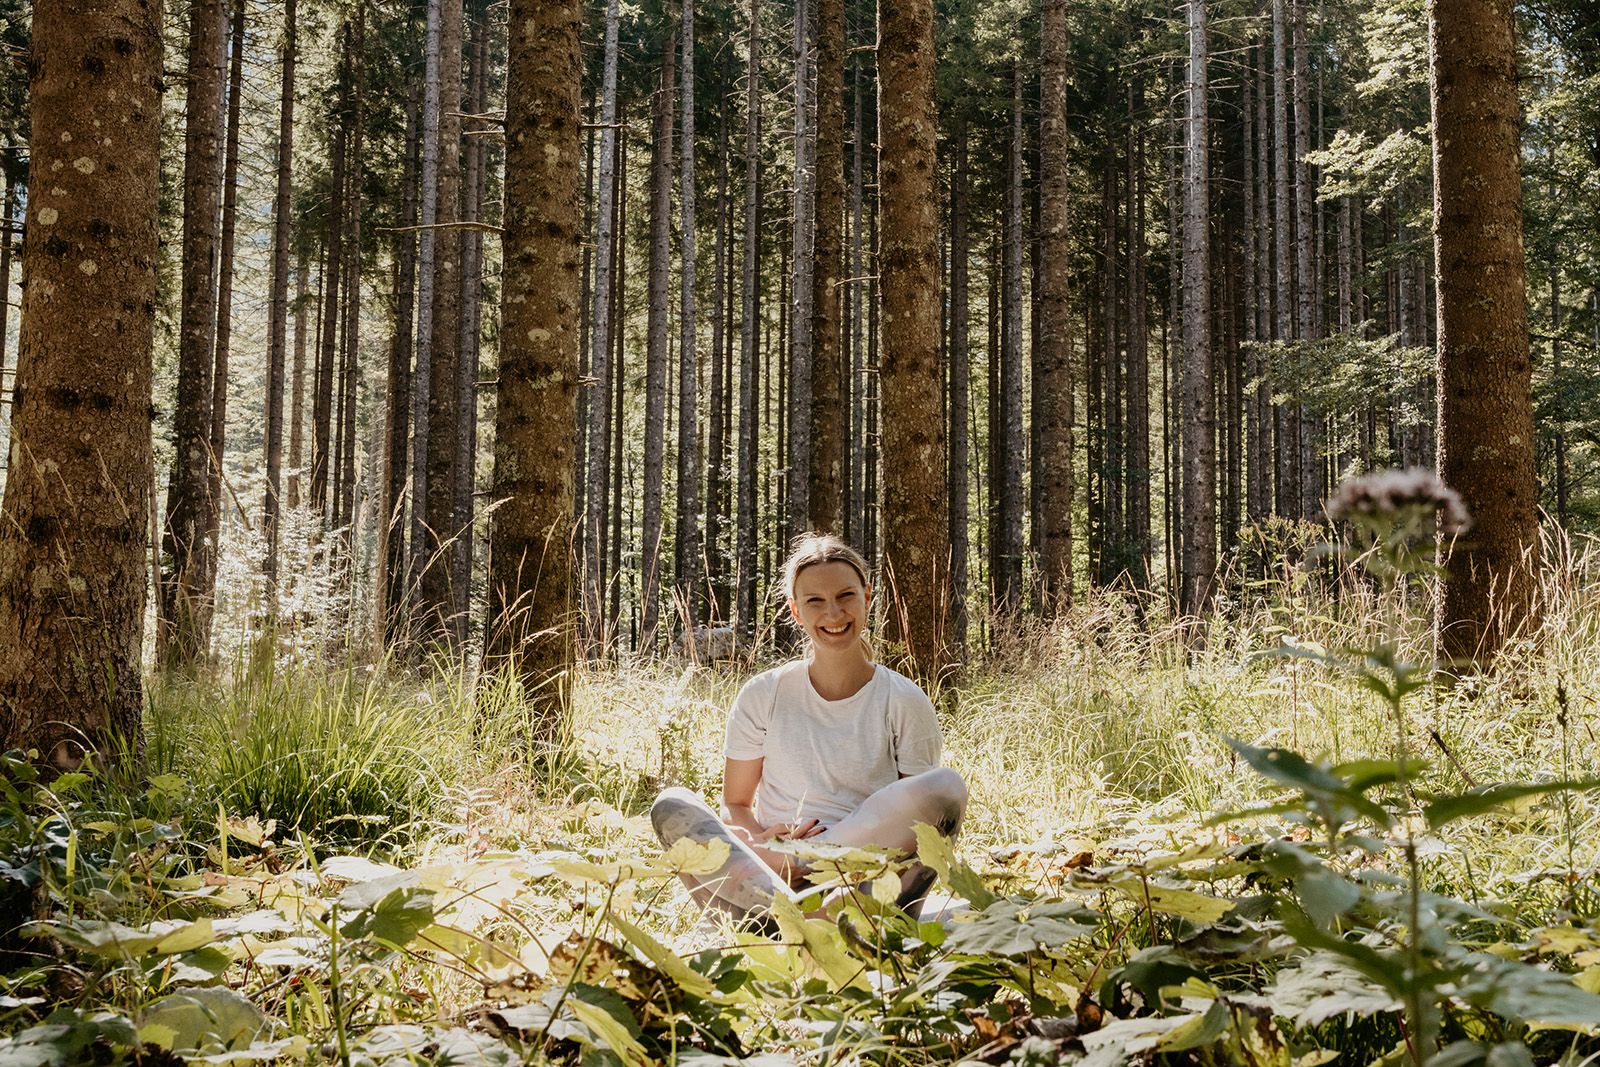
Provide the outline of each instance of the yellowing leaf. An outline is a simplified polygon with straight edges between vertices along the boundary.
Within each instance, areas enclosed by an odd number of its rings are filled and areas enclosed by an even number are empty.
[[[1565,925],[1557,925],[1533,931],[1533,936],[1537,943],[1538,951],[1569,954],[1577,950],[1594,947],[1595,941],[1589,931]]]
[[[695,875],[712,874],[720,870],[729,858],[731,847],[728,842],[716,839],[702,844],[685,837],[675,842],[662,856],[660,863],[681,873]]]
[[[1130,873],[1109,880],[1110,884],[1136,902],[1148,905],[1152,910],[1200,922],[1216,922],[1234,907],[1234,900],[1209,896],[1189,890],[1153,884]]]
[[[809,961],[819,976],[825,979],[834,990],[864,984],[865,965],[846,954],[837,926],[827,921],[807,919],[796,904],[785,895],[775,897],[772,911],[786,940],[802,943],[803,958]]]
[[[211,919],[203,918],[169,933],[154,945],[152,952],[159,954],[171,954],[187,951],[208,945],[217,940]]]

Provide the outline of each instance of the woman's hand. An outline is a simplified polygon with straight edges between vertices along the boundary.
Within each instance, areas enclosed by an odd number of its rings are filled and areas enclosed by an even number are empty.
[[[754,838],[759,841],[790,840],[801,840],[821,834],[825,828],[814,818],[798,824],[776,824],[765,829]]]

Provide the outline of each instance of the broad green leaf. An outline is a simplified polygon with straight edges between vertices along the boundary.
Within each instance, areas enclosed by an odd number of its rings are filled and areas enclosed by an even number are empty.
[[[218,940],[210,918],[202,918],[168,933],[152,947],[151,952],[158,954],[172,954],[189,951],[206,946]]]
[[[1558,1027],[1581,1026],[1600,1026],[1600,996],[1586,991],[1573,981],[1573,977],[1515,961],[1483,956],[1483,963],[1465,974],[1459,981],[1456,996],[1467,1003],[1490,1010],[1505,1019],[1519,1019]]]
[[[800,944],[805,958],[810,961],[835,991],[864,983],[864,965],[845,951],[838,929],[834,924],[822,919],[808,919],[795,903],[786,896],[780,894],[774,900],[772,912],[786,940]]]
[[[165,973],[169,981],[185,984],[199,984],[211,981],[221,976],[234,960],[233,954],[222,946],[212,945],[178,955],[168,962]]]
[[[266,1018],[252,1002],[231,989],[218,987],[187,989],[156,1001],[141,1010],[136,1018],[143,1037],[145,1027],[152,1027],[151,1033],[170,1034],[170,1048],[175,1051],[197,1050],[201,1052],[227,1051],[246,1046],[262,1032],[266,1025]]]
[[[1428,826],[1435,829],[1459,819],[1481,814],[1499,806],[1518,800],[1568,790],[1588,790],[1600,787],[1600,779],[1584,779],[1532,784],[1519,784],[1505,783],[1481,786],[1464,794],[1440,798],[1427,805],[1425,811]]]
[[[987,889],[978,873],[956,857],[951,841],[931,825],[920,823],[914,827],[918,843],[917,858],[935,870],[945,885],[958,895],[968,900],[974,909],[983,910],[999,898]]]
[[[1303,869],[1296,881],[1296,888],[1302,905],[1309,916],[1323,928],[1330,926],[1335,919],[1353,907],[1360,900],[1360,887],[1327,867],[1319,864]]]
[[[959,917],[948,931],[943,948],[972,955],[1017,956],[1032,952],[1048,952],[1094,933],[1097,927],[1077,920],[1090,914],[1077,905],[1054,902],[1032,906],[1001,898],[981,912]]]
[[[1185,889],[1160,885],[1130,872],[1108,880],[1109,884],[1137,903],[1148,905],[1152,910],[1200,922],[1216,922],[1232,909],[1234,900],[1210,896]]]
[[[598,1038],[630,1067],[650,1067],[650,1057],[639,1040],[640,1032],[638,1024],[627,1004],[612,991],[594,986],[578,983],[572,986],[565,1004],[569,1011],[593,1031]]]
[[[483,1032],[471,1031],[459,1027],[435,1032],[437,1051],[424,1062],[430,1062],[431,1067],[516,1067],[520,1062],[505,1043]]]
[[[370,909],[360,912],[342,926],[341,931],[344,936],[354,939],[369,937],[395,947],[404,947],[411,943],[420,931],[433,923],[435,894],[431,891],[412,887],[392,889]]]
[[[1317,951],[1301,958],[1296,965],[1280,970],[1268,993],[1273,1012],[1294,1020],[1299,1027],[1317,1027],[1328,1020],[1347,1014],[1363,1017],[1400,1010],[1401,1004],[1390,991],[1375,983],[1345,960],[1328,952]]]
[[[1179,1052],[1211,1044],[1225,1033],[1231,1020],[1231,1013],[1225,1003],[1216,1000],[1204,1013],[1191,1016],[1181,1025],[1168,1032],[1157,1044],[1157,1048],[1164,1052]]]
[[[24,936],[52,936],[78,950],[109,959],[139,958],[149,952],[170,932],[170,928],[162,928],[155,931],[134,929],[118,923],[93,920],[70,919],[65,921],[34,924],[24,928]]]
[[[712,997],[716,991],[714,984],[707,978],[690,967],[688,963],[641,928],[630,923],[612,911],[607,913],[611,922],[627,939],[636,948],[663,973],[677,983],[680,988],[691,995],[702,998]]]

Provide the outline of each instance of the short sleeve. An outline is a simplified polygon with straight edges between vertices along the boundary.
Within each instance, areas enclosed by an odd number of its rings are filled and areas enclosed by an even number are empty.
[[[764,745],[778,681],[776,670],[757,675],[745,684],[735,699],[728,719],[724,755],[726,759],[745,760],[764,758]]]
[[[942,743],[936,712],[927,696],[915,682],[897,674],[890,704],[890,723],[894,739],[894,748],[898,774],[904,776],[915,775],[939,766]]]

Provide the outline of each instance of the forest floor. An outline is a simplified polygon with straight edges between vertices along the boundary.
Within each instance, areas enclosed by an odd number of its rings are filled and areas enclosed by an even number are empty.
[[[897,861],[871,852],[833,850],[819,863],[835,883],[854,886],[819,919],[784,906],[773,940],[703,919],[673,874],[719,858],[689,847],[663,858],[643,814],[656,790],[672,783],[717,796],[726,708],[757,666],[607,665],[578,676],[570,736],[560,752],[536,752],[505,694],[376,667],[280,667],[269,677],[152,685],[146,779],[136,785],[69,775],[46,787],[10,761],[0,829],[6,907],[38,921],[4,943],[0,1063],[20,1067],[180,1058],[220,1063],[285,1058],[357,1067],[414,1061],[507,1067],[515,1063],[859,1063],[1420,1063],[1443,1045],[1451,1063],[1587,1062],[1600,1048],[1600,794],[1587,789],[1600,757],[1593,721],[1600,692],[1600,614],[1579,582],[1553,587],[1538,645],[1512,651],[1497,676],[1442,690],[1423,684],[1428,602],[1420,590],[1380,597],[1358,582],[1328,596],[1300,581],[1217,617],[1201,650],[1141,621],[1121,597],[1095,598],[1058,629],[1017,636],[937,690],[947,763],[968,778],[972,804],[955,850],[923,849],[967,915],[918,924],[885,904]]]

